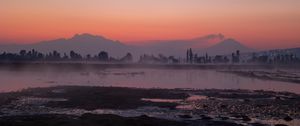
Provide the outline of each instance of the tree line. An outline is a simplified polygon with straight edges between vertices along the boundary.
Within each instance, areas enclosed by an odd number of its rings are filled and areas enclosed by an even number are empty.
[[[276,52],[259,54],[253,53],[252,56],[242,56],[239,50],[237,50],[230,55],[224,55],[208,56],[207,52],[204,56],[200,56],[196,53],[193,53],[193,51],[190,47],[186,52],[186,61],[184,62],[191,64],[211,64],[209,63],[217,64],[219,63],[226,64],[230,63],[235,64],[245,63],[256,64],[298,64],[300,63],[300,59],[295,54],[288,52]]]
[[[144,54],[139,57],[138,63],[146,63],[144,64],[150,63],[175,64],[179,63],[198,64],[226,64],[230,63],[234,64],[247,63],[272,64],[299,64],[300,60],[295,54],[287,53],[281,53],[259,54],[253,53],[252,56],[248,56],[246,57],[241,55],[239,49],[230,55],[223,55],[209,56],[207,53],[203,56],[197,54],[193,52],[192,48],[188,48],[186,54],[186,59],[177,58],[173,56],[165,56],[161,54],[157,56]],[[93,61],[108,62],[129,63],[133,63],[133,57],[131,53],[126,54],[120,58],[116,58],[109,56],[109,53],[105,51],[101,51],[95,55],[88,54],[84,56],[72,50],[68,53],[60,53],[54,50],[54,51],[47,53],[43,53],[39,52],[34,49],[28,51],[26,50],[20,50],[19,53],[10,53],[4,52],[0,54],[0,62],[10,62],[45,61]]]
[[[90,54],[83,56],[80,54],[74,51],[73,50],[68,53],[70,54],[64,53],[62,54],[54,50],[54,51],[47,53],[44,54],[33,49],[28,51],[26,50],[22,50],[18,53],[10,53],[4,52],[1,54],[0,55],[0,61],[13,61],[17,62],[28,61],[84,61],[82,60],[89,61],[93,61],[112,62],[131,62],[133,61],[133,57],[131,53],[128,53],[123,57],[119,59],[112,57],[110,57],[108,52],[104,51],[100,51],[97,55],[93,55],[93,56]]]

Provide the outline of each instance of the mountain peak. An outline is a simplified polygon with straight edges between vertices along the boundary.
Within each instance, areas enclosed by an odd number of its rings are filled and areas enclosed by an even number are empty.
[[[104,40],[105,38],[103,36],[88,34],[90,33],[84,33],[80,34],[76,34],[70,39],[75,40],[79,40],[94,39],[100,39]]]
[[[226,39],[220,42],[219,44],[235,44],[238,45],[236,44],[241,45],[241,43],[236,40],[232,38],[227,38],[229,39]]]
[[[251,52],[255,50],[250,48],[249,48],[238,41],[234,39],[230,38],[229,38],[227,39],[226,39],[213,46],[210,47],[206,50],[208,50],[210,54],[217,55],[230,54],[231,52],[235,52],[236,50],[240,50],[242,52]]]
[[[212,34],[205,36],[204,37],[204,38],[211,39],[223,39],[226,37],[222,34],[220,33],[218,34]]]

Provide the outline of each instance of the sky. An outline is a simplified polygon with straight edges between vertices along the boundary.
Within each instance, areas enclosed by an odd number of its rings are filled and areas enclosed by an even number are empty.
[[[300,47],[300,0],[0,0],[0,43],[30,43],[61,38],[68,38],[77,33],[88,33],[101,35],[114,40],[118,40],[125,43],[129,43],[148,40],[173,39],[186,39],[204,36],[210,34],[221,33],[227,37],[233,38],[251,47],[259,49],[280,48]]]

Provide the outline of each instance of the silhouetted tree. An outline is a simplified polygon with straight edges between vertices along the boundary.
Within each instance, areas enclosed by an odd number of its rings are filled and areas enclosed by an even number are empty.
[[[169,63],[179,63],[179,60],[177,59],[173,56],[170,56],[168,57]]]
[[[91,59],[91,55],[89,54],[86,55],[87,60],[90,60]]]
[[[19,52],[20,56],[25,57],[26,53],[26,50],[22,50]]]
[[[208,53],[206,53],[204,63],[207,63],[208,61]]]
[[[240,51],[238,49],[236,52],[237,57],[236,55],[236,62],[239,63],[240,61]]]
[[[99,60],[102,61],[108,61],[109,60],[109,56],[107,52],[103,51],[101,51],[98,55]]]
[[[232,60],[231,58],[233,64],[234,62],[235,64],[235,54],[233,52],[231,56],[232,56]]]
[[[192,63],[193,63],[193,53],[191,48],[190,47],[189,54],[189,62]]]
[[[68,60],[69,58],[67,54],[65,53],[64,52],[63,60]]]
[[[131,53],[127,53],[122,59],[121,57],[121,62],[132,62],[133,61],[133,57]]]
[[[70,56],[71,60],[81,60],[82,58],[82,56],[81,55],[76,53],[72,50],[71,52],[70,50]]]

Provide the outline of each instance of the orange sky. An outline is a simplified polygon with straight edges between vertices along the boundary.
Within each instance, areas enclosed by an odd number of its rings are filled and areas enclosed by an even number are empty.
[[[91,33],[105,36],[111,39],[119,40],[124,42],[159,39],[179,39],[198,37],[214,33],[221,33],[228,37],[234,38],[249,46],[260,49],[269,48],[280,48],[300,46],[300,0],[0,0],[0,42],[5,43],[30,43],[45,40],[49,40],[64,37],[70,37],[77,33]]]

